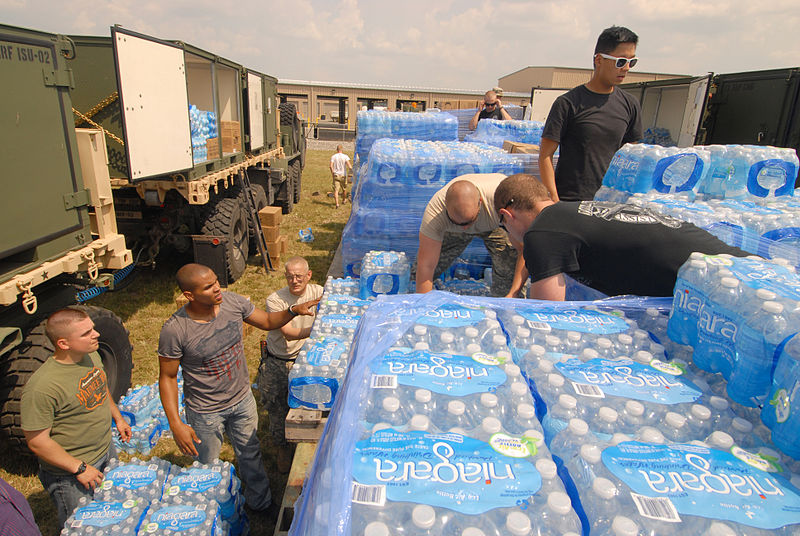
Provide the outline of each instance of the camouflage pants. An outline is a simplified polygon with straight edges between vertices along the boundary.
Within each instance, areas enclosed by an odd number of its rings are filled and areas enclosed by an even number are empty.
[[[492,283],[491,292],[492,296],[501,297],[506,295],[510,290],[517,258],[517,252],[510,243],[506,233],[499,228],[494,231],[475,235],[460,233],[446,233],[443,241],[439,260],[434,273],[434,279],[440,276],[466,248],[475,237],[481,238],[490,254],[492,261]]]
[[[269,415],[269,429],[275,445],[282,446],[288,445],[285,436],[285,420],[289,410],[288,401],[288,375],[293,362],[280,360],[264,351],[262,357],[256,381],[261,395],[261,401]]]

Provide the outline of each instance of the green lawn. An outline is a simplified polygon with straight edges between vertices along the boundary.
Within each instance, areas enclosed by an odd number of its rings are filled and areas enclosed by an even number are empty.
[[[138,269],[131,284],[123,290],[102,295],[90,301],[91,305],[106,307],[121,317],[130,332],[134,365],[132,384],[147,384],[157,381],[158,366],[156,352],[159,332],[163,323],[176,308],[175,300],[179,292],[173,276],[179,266],[191,260],[190,254],[182,256],[174,255],[160,260],[156,269]],[[335,210],[333,199],[326,195],[331,189],[329,162],[331,151],[308,151],[302,183],[302,199],[291,214],[282,216],[281,232],[288,237],[288,253],[283,255],[283,260],[293,255],[301,255],[307,259],[313,273],[313,282],[323,284],[349,214],[350,204]],[[27,497],[43,536],[57,535],[55,508],[37,478],[35,462],[13,458],[0,466],[0,475]],[[248,296],[258,306],[263,308],[267,295],[285,285],[282,266],[275,271],[266,274],[259,256],[250,258],[245,275],[230,286],[229,290]],[[274,499],[280,502],[287,477],[276,470],[276,450],[268,437],[268,416],[262,409],[259,434],[262,440],[262,452],[270,479]],[[259,342],[264,333],[254,329],[246,338],[245,345],[251,377],[255,377],[259,360]],[[152,454],[181,465],[187,465],[191,460],[181,454],[172,440],[162,439]],[[250,533],[254,536],[272,535],[274,529],[264,519],[250,515]],[[303,243],[298,240],[298,230],[312,227],[315,242]],[[234,462],[232,449],[227,444],[221,457]]]

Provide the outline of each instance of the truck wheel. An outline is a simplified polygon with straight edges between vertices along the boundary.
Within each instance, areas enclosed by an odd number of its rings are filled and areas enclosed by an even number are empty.
[[[267,197],[263,187],[257,184],[250,185],[251,186],[257,212],[267,206]],[[256,216],[255,221],[249,223],[249,227],[248,231],[249,237],[249,250],[255,253],[258,252],[257,233],[260,222]],[[246,204],[242,206],[250,206]]]
[[[238,279],[244,273],[249,253],[248,218],[239,196],[235,197],[222,199],[209,211],[200,233],[207,236],[222,236],[226,238],[226,254],[228,277],[231,283]]]
[[[277,199],[278,204],[282,209],[282,214],[289,214],[293,211],[294,197],[294,178],[291,166],[288,166],[284,172],[284,180],[278,188],[277,195]]]
[[[54,348],[45,333],[45,320],[30,331],[24,342],[8,355],[7,363],[0,387],[0,434],[4,442],[20,453],[32,456],[25,441],[20,422],[20,405],[23,388],[34,372],[53,354]],[[127,330],[118,317],[106,309],[85,306],[81,309],[86,311],[95,323],[95,328],[100,334],[100,347],[98,351],[101,357],[107,377],[108,387],[114,400],[118,401],[130,386],[132,365],[132,347],[130,343]]]
[[[294,187],[293,190],[293,199],[294,203],[299,203],[301,198],[301,190],[302,172],[301,161],[298,157],[297,159],[293,160],[290,166],[293,176]]]

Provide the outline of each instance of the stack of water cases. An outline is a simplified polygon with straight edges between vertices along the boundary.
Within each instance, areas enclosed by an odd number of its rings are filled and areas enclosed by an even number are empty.
[[[216,114],[213,112],[200,110],[194,105],[190,105],[189,112],[191,136],[194,164],[208,160],[207,143],[208,138],[217,138],[217,127]]]
[[[288,403],[291,408],[331,409],[342,383],[350,360],[350,347],[356,327],[361,316],[374,298],[361,299],[359,278],[342,278],[336,279],[329,277],[325,284],[323,294],[312,330],[308,340],[304,344],[289,375]]]
[[[170,434],[169,424],[160,397],[158,383],[132,387],[118,402],[118,406],[122,415],[132,427],[132,438],[126,442],[122,442],[115,427],[112,427],[114,444],[117,450],[132,454],[139,453],[148,455],[163,435]],[[179,370],[178,379],[179,405],[179,414],[185,422],[185,413],[183,399],[183,383],[182,374]]]
[[[646,194],[634,194],[626,202],[645,206],[657,212],[689,222],[706,229],[728,243],[751,253],[767,258],[780,257],[790,260],[795,266],[800,265],[800,199],[793,196],[777,197],[767,205],[756,204],[750,201],[722,199],[689,200],[685,197],[650,192]]]
[[[383,297],[370,307],[362,319],[347,382],[335,404],[309,480],[289,534],[337,535],[444,534],[479,536],[546,534],[580,534],[580,523],[544,441],[533,398],[519,367],[512,363],[512,355],[496,312],[478,303],[477,298],[459,298],[433,291],[424,295]]]
[[[197,534],[205,534],[198,527],[209,527],[209,520],[222,535],[237,536],[248,533],[248,522],[244,507],[244,497],[241,491],[241,482],[235,474],[235,468],[228,462],[216,460],[210,464],[202,465],[195,461],[192,466],[173,473],[168,476],[160,505],[164,512],[191,511],[206,511],[206,517],[191,512],[192,523],[184,529],[187,534],[195,534],[189,530],[198,526]],[[171,528],[168,526],[151,515],[151,523],[158,523],[160,528]]]
[[[456,117],[458,121],[458,140],[463,141],[467,135],[471,132],[469,128],[469,123],[472,118],[478,112],[478,108],[471,108],[469,109],[465,109],[447,110],[448,113]],[[504,108],[509,114],[513,120],[522,120],[524,115],[524,110],[521,106],[508,104],[510,105],[504,105]]]
[[[759,202],[783,196],[792,195],[795,181],[798,175],[798,156],[794,149],[758,146],[722,145],[699,146],[684,148],[642,144],[626,144],[614,156],[603,180],[603,187],[598,193],[598,200],[624,200],[628,194],[654,192],[675,194],[685,192],[691,195],[698,193],[717,198],[734,199],[744,199]]]
[[[358,162],[365,162],[373,144],[379,139],[385,138],[402,139],[411,139],[433,141],[454,141],[458,139],[458,120],[447,112],[427,112],[423,113],[403,112],[393,112],[369,110],[357,112],[357,132],[355,152]]]
[[[392,251],[370,251],[362,259],[359,290],[359,296],[363,299],[371,298],[384,294],[407,294],[410,281],[410,264],[405,253]]]
[[[508,120],[484,119],[479,121],[476,130],[472,133],[466,135],[463,141],[484,143],[490,145],[498,147],[502,147],[505,141],[512,141],[531,144],[540,145],[544,123],[536,121]]]
[[[666,306],[642,308],[649,303],[619,301],[597,306],[575,304],[527,305],[498,313],[509,335],[514,356],[533,388],[547,444],[582,521],[584,534],[647,536],[687,534],[705,535],[794,534],[800,529],[800,492],[795,485],[800,479],[788,471],[797,469],[797,463],[781,455],[756,432],[752,422],[737,415],[726,398],[719,396],[690,364],[679,358],[670,359],[655,333],[664,334]],[[672,343],[674,354],[687,355]]]
[[[419,228],[425,207],[434,193],[458,176],[469,173],[502,173],[506,175],[532,170],[534,155],[509,154],[495,147],[472,143],[382,139],[374,143],[366,167],[354,190],[352,213],[343,233],[342,245],[343,267],[345,275],[359,275],[361,258],[370,250],[392,250],[405,252],[413,265],[418,247]]]

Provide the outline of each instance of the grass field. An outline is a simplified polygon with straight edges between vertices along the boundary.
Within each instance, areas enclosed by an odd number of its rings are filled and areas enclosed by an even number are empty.
[[[102,295],[90,301],[90,305],[106,307],[120,316],[128,329],[134,347],[132,385],[152,383],[157,380],[158,366],[156,352],[159,332],[163,322],[176,310],[175,299],[180,295],[173,276],[178,267],[192,260],[190,253],[182,257],[174,255],[161,259],[155,269],[137,269],[134,280],[123,290]],[[329,162],[332,151],[308,151],[302,183],[302,198],[291,214],[283,216],[281,231],[289,240],[288,253],[283,256],[301,255],[307,259],[313,273],[312,281],[323,285],[350,211],[350,204],[335,210],[333,199],[326,195],[331,189]],[[0,458],[0,475],[27,497],[43,536],[58,535],[55,511],[49,496],[43,489],[36,475],[36,462],[13,455]],[[267,295],[286,284],[282,266],[274,272],[265,272],[259,256],[250,257],[245,275],[230,286],[229,290],[248,296],[258,306],[263,308]],[[260,431],[262,453],[270,480],[274,500],[280,503],[287,476],[279,474],[276,464],[277,450],[269,439],[267,413],[260,408]],[[181,465],[188,465],[192,459],[182,455],[172,439],[162,439],[151,454]],[[265,334],[256,329],[244,339],[251,379],[255,378],[259,361],[259,341]],[[272,535],[273,527],[261,516],[250,514],[250,533],[254,536]],[[314,242],[304,243],[298,240],[298,230],[311,227],[315,237]],[[234,462],[232,449],[226,443],[221,458]]]

